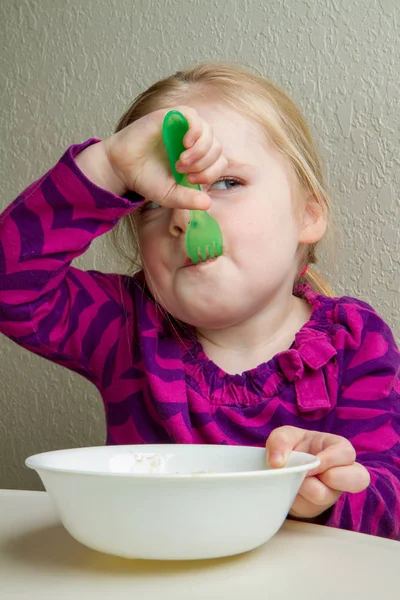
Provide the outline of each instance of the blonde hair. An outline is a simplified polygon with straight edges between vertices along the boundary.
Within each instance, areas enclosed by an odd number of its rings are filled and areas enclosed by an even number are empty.
[[[326,217],[330,216],[331,210],[320,161],[316,152],[310,132],[302,114],[287,94],[265,78],[238,67],[219,63],[205,63],[183,70],[157,82],[138,96],[119,121],[115,131],[120,130],[149,113],[162,108],[168,108],[184,103],[192,97],[210,99],[212,94],[235,110],[259,125],[265,133],[269,141],[290,164],[299,184],[316,198]],[[125,216],[113,231],[113,241],[122,254],[131,261],[132,266],[138,267],[138,250],[134,223],[132,215]],[[307,271],[296,279],[298,283],[307,282],[316,293],[333,296],[332,290],[315,269],[308,266],[317,262],[316,250],[317,244],[310,244],[306,248],[302,262],[299,266],[299,273],[308,265]]]

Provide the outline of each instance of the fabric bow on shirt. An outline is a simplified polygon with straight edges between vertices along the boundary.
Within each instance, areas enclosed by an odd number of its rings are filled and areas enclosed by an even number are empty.
[[[337,352],[326,334],[311,329],[307,329],[299,332],[296,336],[295,347],[281,353],[277,356],[280,367],[284,375],[289,381],[294,383],[299,411],[304,412],[312,412],[318,410],[331,410],[336,403],[337,389],[337,363],[336,358]]]

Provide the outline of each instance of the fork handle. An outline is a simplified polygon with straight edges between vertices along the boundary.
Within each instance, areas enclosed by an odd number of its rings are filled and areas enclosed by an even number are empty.
[[[187,179],[187,175],[178,172],[175,166],[181,155],[186,149],[183,143],[183,139],[189,128],[188,122],[184,115],[178,111],[173,110],[168,112],[163,121],[162,134],[163,139],[167,152],[169,162],[172,173],[177,184],[194,189],[202,190],[199,184],[191,184]]]

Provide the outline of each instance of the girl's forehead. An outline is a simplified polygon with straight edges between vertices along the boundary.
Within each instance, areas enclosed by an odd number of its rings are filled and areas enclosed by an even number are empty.
[[[229,154],[236,154],[244,151],[251,152],[259,152],[261,147],[266,151],[266,138],[265,134],[257,124],[249,117],[231,107],[227,103],[219,102],[209,102],[202,100],[192,99],[186,102],[187,106],[193,107],[205,121],[210,124],[217,139],[222,145],[224,150],[229,152]]]
[[[213,102],[200,99],[191,99],[187,101],[187,105],[195,109],[199,114],[203,118],[214,127],[221,127],[229,126],[230,128],[233,126],[237,129],[251,129],[255,131],[258,130],[254,122],[240,111],[235,109],[228,104],[222,101]]]

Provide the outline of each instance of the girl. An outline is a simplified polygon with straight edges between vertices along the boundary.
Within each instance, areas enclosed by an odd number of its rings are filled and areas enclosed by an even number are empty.
[[[322,465],[307,477],[290,511],[291,517],[400,540],[400,445],[399,354],[389,328],[368,304],[349,297],[335,298],[309,264],[316,263],[316,247],[326,231],[329,209],[320,166],[303,118],[287,95],[262,78],[229,66],[205,64],[160,81],[138,97],[120,121],[116,134],[103,141],[95,139],[71,147],[51,170],[19,196],[2,215],[0,222],[1,331],[22,346],[83,375],[95,384],[103,398],[107,424],[107,444],[188,443],[266,445],[269,465],[279,469],[292,449],[318,454]],[[128,233],[139,250],[142,269],[132,277],[81,271],[69,265],[98,236],[117,225],[118,240]],[[185,234],[191,209],[209,210],[222,229],[225,253],[215,260],[193,266],[185,251]],[[174,184],[161,138],[162,119],[171,108],[182,111],[191,126],[183,141],[186,149],[176,166],[193,183],[201,184],[202,192]]]

